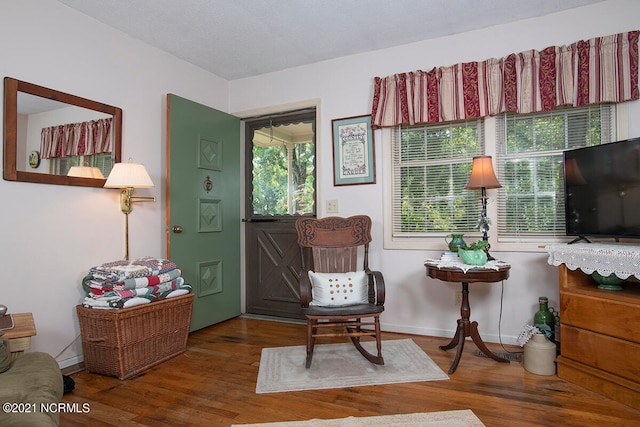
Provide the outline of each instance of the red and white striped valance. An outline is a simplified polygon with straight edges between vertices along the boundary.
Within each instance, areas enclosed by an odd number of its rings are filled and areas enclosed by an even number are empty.
[[[41,155],[42,159],[89,155],[103,153],[108,153],[112,151],[112,118],[107,118],[91,121],[54,126],[42,129],[41,134]]]
[[[461,63],[437,68],[427,71],[414,71],[375,79],[372,109],[372,127],[395,126],[401,124],[434,123],[478,118],[510,111],[521,113],[548,111],[564,105],[582,106],[601,103],[615,103],[638,99],[640,95],[638,84],[638,38],[640,31],[633,31],[624,33],[580,41],[567,46],[553,46],[540,51],[532,50],[510,55],[500,59],[493,58],[480,62]]]

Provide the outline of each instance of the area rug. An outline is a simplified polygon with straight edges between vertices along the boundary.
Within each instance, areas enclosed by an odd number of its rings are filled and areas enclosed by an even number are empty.
[[[350,387],[371,385],[442,380],[449,378],[412,339],[401,340],[383,340],[382,349],[385,365],[375,365],[366,360],[356,349],[351,342],[336,344],[324,344],[315,346],[312,364],[309,369],[305,369],[306,346],[298,346],[274,348],[263,348],[256,387],[256,393],[266,393]],[[375,342],[362,342],[367,351],[375,352]]]
[[[390,426],[413,427],[483,427],[484,425],[475,415],[471,410],[458,410],[456,411],[449,411],[426,413],[418,413],[397,415],[364,417],[351,417],[339,419],[324,420],[316,419],[305,421],[280,422],[257,424],[234,425],[231,427],[334,427],[377,427]]]

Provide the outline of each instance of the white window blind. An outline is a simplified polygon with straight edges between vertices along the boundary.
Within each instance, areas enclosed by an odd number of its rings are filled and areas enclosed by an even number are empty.
[[[72,166],[90,166],[99,168],[105,178],[108,177],[113,165],[112,153],[98,153],[98,154],[79,156],[75,156],[52,158],[50,161],[50,173],[60,175],[66,175]]]
[[[497,220],[498,242],[523,242],[542,241],[565,236],[563,154],[565,150],[607,143],[613,139],[615,107],[608,105],[593,105],[588,107],[559,109],[550,112],[522,115],[507,113],[498,116],[496,126],[497,174],[502,187],[498,191],[498,215]]]
[[[484,154],[484,129],[482,120],[475,120],[434,125],[408,126],[396,127],[392,132],[392,230],[394,237],[422,237],[435,233],[441,235],[454,231],[464,232],[473,231],[476,227],[480,210],[480,199],[477,191],[464,190],[469,178],[473,156]]]

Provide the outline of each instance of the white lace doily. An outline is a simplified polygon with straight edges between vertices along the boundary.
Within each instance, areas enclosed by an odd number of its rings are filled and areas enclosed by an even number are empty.
[[[640,278],[640,246],[636,245],[618,243],[614,244],[598,243],[576,243],[572,244],[564,244],[550,245],[545,248],[549,254],[548,263],[555,266],[564,264],[571,270],[581,269],[585,274],[592,274],[595,270],[604,277],[614,274],[622,279],[628,279],[631,275]]]
[[[469,270],[474,269],[500,270],[500,268],[509,267],[511,266],[507,263],[502,261],[497,260],[489,261],[485,264],[481,266],[471,265],[463,263],[461,260],[457,261],[436,259],[438,260],[430,259],[425,260],[425,265],[434,266],[438,268],[457,268],[461,270],[465,273]]]

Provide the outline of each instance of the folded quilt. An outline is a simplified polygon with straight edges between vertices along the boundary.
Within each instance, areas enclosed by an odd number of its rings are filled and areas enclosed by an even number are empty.
[[[184,278],[180,277],[173,280],[161,283],[155,285],[132,289],[123,289],[119,290],[107,288],[108,289],[90,289],[87,295],[88,296],[96,299],[118,297],[116,298],[125,298],[137,296],[154,295],[167,291],[179,289],[184,285]]]
[[[130,278],[138,278],[159,275],[170,271],[176,269],[176,264],[170,260],[150,257],[146,257],[134,260],[121,260],[105,263],[101,265],[93,267],[89,270],[89,274],[93,276],[93,278],[102,280],[108,283],[117,283]]]
[[[169,288],[165,290],[161,290],[157,293],[125,297],[121,297],[116,295],[107,297],[94,298],[90,296],[85,297],[82,303],[83,307],[98,309],[122,309],[150,303],[155,301],[182,295],[190,293],[192,289],[190,285],[186,284],[182,284],[182,286],[174,289]]]
[[[149,257],[134,260],[121,260],[110,262],[91,268],[81,282],[86,295],[82,303],[83,307],[98,309],[122,309],[151,303],[151,302],[186,294],[192,291],[191,285],[185,283],[181,270],[171,260]]]
[[[152,295],[141,297],[124,298],[120,298],[112,300],[96,300],[87,296],[81,305],[88,308],[103,309],[120,309],[133,307],[138,305],[147,304],[153,301],[156,297]]]
[[[109,282],[101,278],[97,278],[91,273],[87,274],[83,279],[82,284],[85,292],[94,292],[94,290],[110,291],[115,290],[121,290],[143,288],[155,285],[173,280],[181,276],[182,272],[180,268],[176,268],[167,272],[156,275],[133,278],[127,278],[118,282]]]

